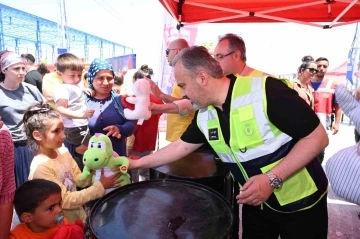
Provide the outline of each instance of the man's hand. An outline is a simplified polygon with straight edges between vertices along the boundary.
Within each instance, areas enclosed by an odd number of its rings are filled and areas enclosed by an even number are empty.
[[[250,205],[255,206],[259,205],[263,203],[269,198],[273,191],[273,189],[271,185],[270,186],[270,181],[267,175],[265,174],[260,174],[262,175],[257,175],[250,178],[244,185],[240,190],[240,194],[236,197],[238,204],[246,204]]]
[[[108,131],[109,132],[105,135],[115,137],[119,139],[120,139],[121,135],[120,131],[118,127],[114,125],[110,125],[112,126],[108,126],[103,129],[104,131]]]
[[[333,135],[337,134],[339,130],[339,125],[340,124],[334,123],[332,126]]]
[[[157,97],[161,99],[164,94],[156,84],[150,79],[145,77],[145,79],[149,82],[150,86],[150,88],[153,94]]]

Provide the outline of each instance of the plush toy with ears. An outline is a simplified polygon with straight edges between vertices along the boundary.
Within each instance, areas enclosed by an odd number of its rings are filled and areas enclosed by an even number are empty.
[[[100,178],[99,169],[104,168],[105,176],[108,176],[115,173],[110,170],[116,167],[120,167],[122,175],[118,178],[122,180],[119,184],[119,186],[130,184],[130,177],[128,173],[129,161],[126,157],[122,157],[117,154],[113,149],[111,141],[109,137],[103,134],[98,133],[90,138],[88,148],[85,152],[83,157],[83,161],[84,167],[81,176],[82,180],[86,178],[91,174],[90,170],[97,170],[95,178]],[[110,191],[111,190],[106,190],[106,193]]]
[[[149,82],[145,79],[138,79],[133,85],[133,92],[135,96],[130,96],[126,97],[126,101],[132,104],[134,104],[134,109],[132,110],[125,108],[124,111],[125,118],[131,120],[138,120],[141,122],[144,120],[148,120],[151,116],[151,111],[149,110],[150,102],[150,86]]]
[[[325,167],[327,175],[333,190],[338,196],[350,202],[360,205],[360,142],[355,145],[341,150],[332,156],[327,162]],[[350,92],[349,93],[344,85],[338,85],[335,91],[335,96],[339,105],[345,114],[354,122],[356,130],[360,133],[360,103]]]

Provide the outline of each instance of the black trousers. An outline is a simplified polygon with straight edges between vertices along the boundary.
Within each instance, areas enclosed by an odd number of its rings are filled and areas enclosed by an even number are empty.
[[[309,209],[292,213],[285,213],[277,212],[264,205],[263,210],[259,207],[255,207],[247,205],[243,205],[242,213],[243,239],[278,239],[279,235],[283,239],[327,239],[328,227],[327,194],[316,204],[316,205]]]

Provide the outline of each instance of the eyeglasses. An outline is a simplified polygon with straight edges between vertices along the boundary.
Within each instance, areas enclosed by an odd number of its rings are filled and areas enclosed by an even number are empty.
[[[321,67],[325,69],[329,66],[326,65],[317,65],[317,68],[321,68]]]
[[[165,50],[166,54],[166,56],[168,56],[171,50],[179,50],[175,48],[176,49],[167,49]]]
[[[213,57],[217,60],[220,60],[226,57],[227,56],[228,56],[234,53],[236,51],[233,51],[229,53],[224,55],[220,54],[213,55],[215,56]]]
[[[314,68],[305,68],[308,69],[310,73],[314,73],[316,74],[320,71]]]

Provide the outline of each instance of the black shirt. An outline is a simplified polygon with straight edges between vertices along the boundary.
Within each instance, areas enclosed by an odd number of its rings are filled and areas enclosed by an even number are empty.
[[[37,87],[40,92],[42,93],[42,77],[40,73],[35,69],[28,72],[25,76],[25,82],[33,85]]]
[[[304,138],[317,128],[320,122],[318,118],[311,108],[298,94],[298,93],[290,88],[283,82],[278,79],[269,76],[266,81],[265,87],[267,102],[267,113],[270,121],[279,129],[286,134],[295,139]],[[226,99],[222,106],[223,111],[216,107],[222,132],[226,143],[229,144],[230,136],[230,124],[229,120],[231,100],[232,91],[236,80],[235,76],[232,75],[227,77],[230,78],[230,85]],[[197,125],[197,117],[198,111],[197,111],[191,123],[180,139],[186,142],[196,144],[207,143],[207,139],[200,130]]]

